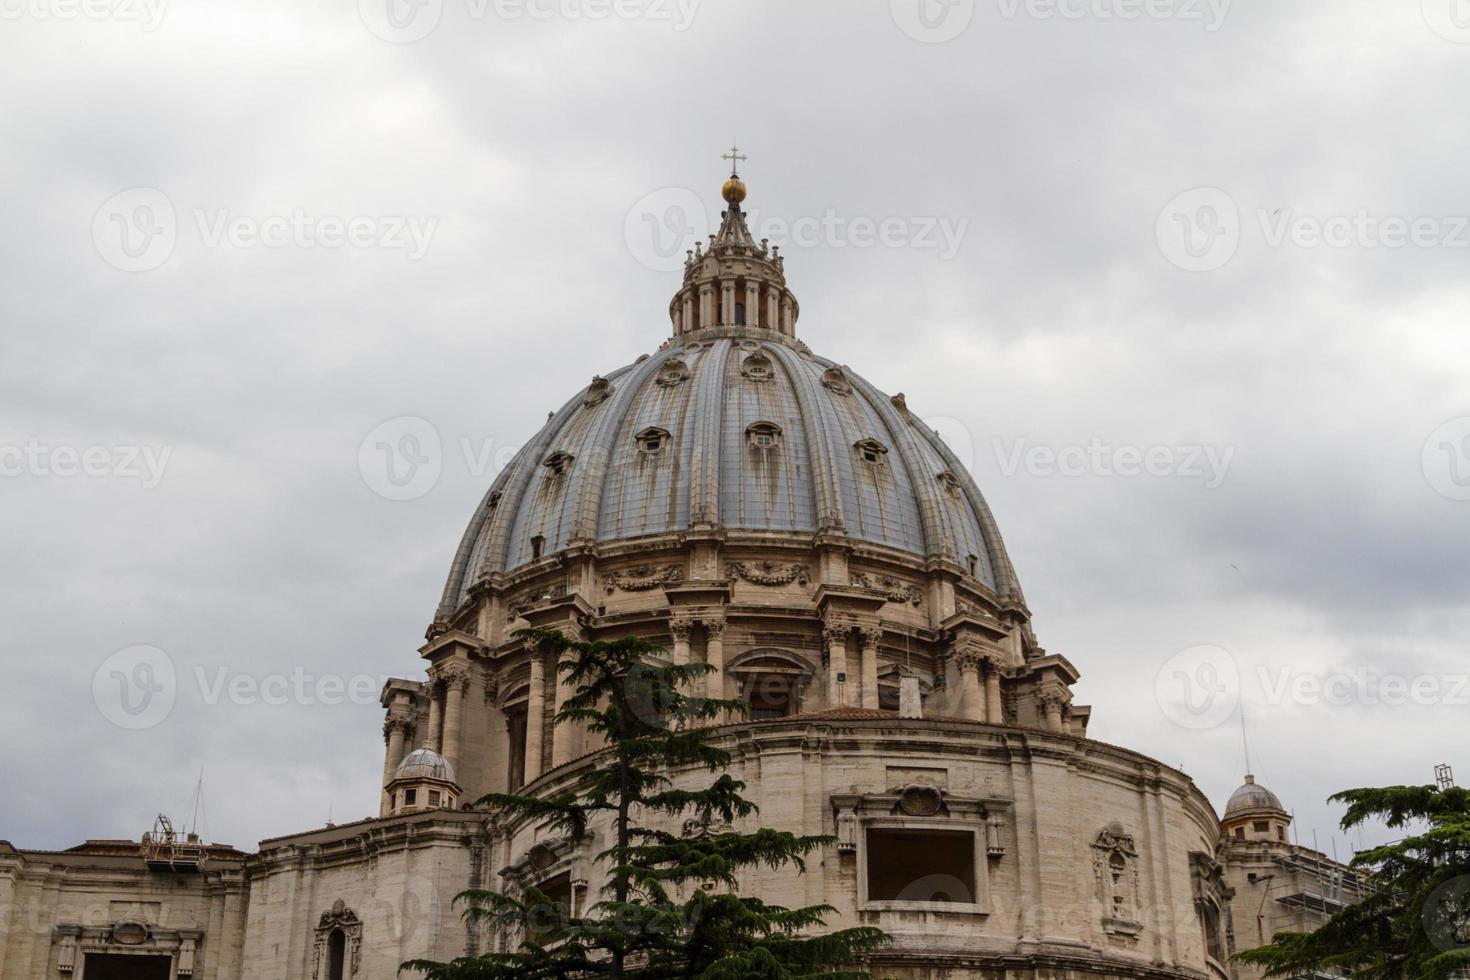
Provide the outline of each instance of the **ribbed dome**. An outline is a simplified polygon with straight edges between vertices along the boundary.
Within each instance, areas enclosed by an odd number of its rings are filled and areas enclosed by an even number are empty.
[[[453,768],[443,756],[428,748],[419,748],[406,755],[395,771],[394,779],[432,779],[447,782],[455,782],[455,774]]]
[[[579,543],[606,543],[703,526],[758,531],[835,533],[923,558],[947,559],[999,594],[1020,595],[988,507],[969,475],[938,435],[909,413],[901,396],[890,399],[849,369],[811,353],[805,345],[758,330],[733,330],[712,340],[671,340],[656,354],[595,380],[558,411],[498,477],[468,526],[446,587],[441,614],[459,607],[472,584],[486,574],[511,570]]]
[[[1279,798],[1267,788],[1256,783],[1253,775],[1246,775],[1244,784],[1232,794],[1227,804],[1225,814],[1227,818],[1236,813],[1253,810],[1270,809],[1286,812]]]

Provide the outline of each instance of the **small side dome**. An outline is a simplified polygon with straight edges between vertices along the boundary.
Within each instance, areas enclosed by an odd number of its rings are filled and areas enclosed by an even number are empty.
[[[432,779],[452,783],[456,781],[453,769],[443,756],[429,748],[419,748],[408,754],[395,771],[395,780],[418,779]]]
[[[1286,812],[1279,798],[1267,788],[1256,783],[1254,776],[1249,774],[1245,776],[1245,783],[1232,794],[1225,809],[1225,815],[1227,819],[1233,815],[1247,811],[1267,809]]]

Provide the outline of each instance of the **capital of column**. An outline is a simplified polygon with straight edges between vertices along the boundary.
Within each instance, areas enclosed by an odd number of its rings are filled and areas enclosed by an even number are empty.
[[[845,644],[848,640],[854,626],[852,622],[839,619],[824,620],[822,633],[825,643],[829,645],[836,644]]]
[[[1060,692],[1050,690],[1042,692],[1037,699],[1045,711],[1055,711],[1059,712],[1070,709],[1070,701]]]
[[[691,617],[677,617],[670,620],[669,625],[670,632],[677,642],[687,642],[697,621]]]
[[[862,626],[858,628],[858,635],[860,640],[864,647],[876,649],[880,646],[883,635],[883,631],[881,627],[877,626]]]
[[[722,618],[717,619],[702,619],[701,621],[705,628],[710,639],[718,639],[722,638],[726,627],[726,621]]]
[[[438,669],[433,676],[434,680],[443,686],[446,692],[451,688],[458,688],[462,694],[467,691],[470,679],[470,672],[465,666],[458,664],[448,664]]]

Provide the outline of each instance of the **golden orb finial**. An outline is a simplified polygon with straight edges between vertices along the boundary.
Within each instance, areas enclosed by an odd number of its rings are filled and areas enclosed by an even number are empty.
[[[740,153],[737,146],[733,145],[726,154],[722,154],[721,158],[730,161],[732,170],[730,178],[723,184],[721,194],[726,202],[737,205],[745,199],[747,192],[746,184],[740,179],[738,172],[738,164],[749,158]]]

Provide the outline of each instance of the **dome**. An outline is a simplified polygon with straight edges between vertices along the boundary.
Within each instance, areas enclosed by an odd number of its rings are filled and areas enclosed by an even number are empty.
[[[603,545],[700,527],[805,534],[833,534],[926,559],[944,560],[1001,595],[1019,595],[998,531],[979,489],[940,437],[909,412],[902,396],[887,397],[855,372],[796,343],[761,330],[667,344],[660,352],[595,379],[566,403],[502,472],[469,523],[446,587],[444,613],[459,607],[476,581],[495,572],[507,572],[577,545]]]
[[[398,766],[394,776],[394,780],[431,779],[451,783],[455,782],[455,774],[451,765],[442,755],[428,748],[419,748],[408,754]]]
[[[1285,812],[1285,808],[1278,797],[1268,789],[1256,783],[1254,775],[1246,775],[1244,784],[1235,791],[1229,799],[1225,812],[1226,819],[1241,812],[1267,809]]]

